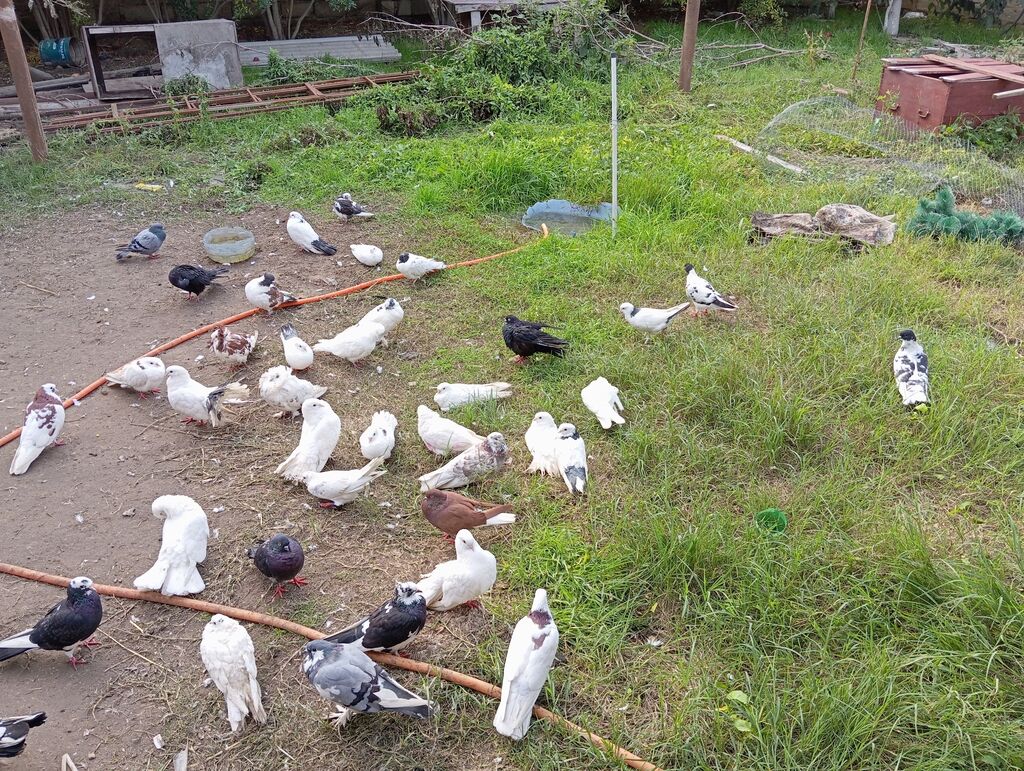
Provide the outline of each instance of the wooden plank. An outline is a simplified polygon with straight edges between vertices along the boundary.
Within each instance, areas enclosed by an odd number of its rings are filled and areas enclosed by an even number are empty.
[[[931,61],[947,65],[971,72],[978,73],[986,75],[1010,82],[1024,85],[1024,76],[1005,72],[995,67],[970,62],[953,58],[934,55],[926,55],[925,58]]]
[[[1015,89],[993,93],[993,97],[996,99],[1006,99],[1024,95],[1024,88],[1018,88],[1020,89]]]

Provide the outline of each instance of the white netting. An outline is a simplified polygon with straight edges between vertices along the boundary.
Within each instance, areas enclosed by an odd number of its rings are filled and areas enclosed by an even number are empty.
[[[943,185],[950,186],[959,201],[970,201],[990,209],[1007,209],[1024,216],[1024,173],[994,161],[964,140],[924,131],[888,114],[859,107],[845,98],[832,96],[809,99],[789,106],[770,121],[751,144],[761,155],[770,154],[802,168],[810,179],[843,182],[855,188],[862,187],[876,191],[921,196]],[[779,167],[765,164],[778,172]]]

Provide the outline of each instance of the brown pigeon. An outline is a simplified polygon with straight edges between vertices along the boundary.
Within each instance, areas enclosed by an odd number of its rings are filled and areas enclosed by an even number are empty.
[[[431,489],[426,494],[421,502],[421,510],[428,521],[448,536],[453,537],[462,529],[471,529],[482,526],[494,526],[514,523],[516,519],[509,506],[481,502],[451,491]]]

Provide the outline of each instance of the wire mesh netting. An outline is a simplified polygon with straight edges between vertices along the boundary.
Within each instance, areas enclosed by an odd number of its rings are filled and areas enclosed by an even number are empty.
[[[860,107],[841,96],[812,98],[789,106],[770,121],[751,144],[763,160],[768,153],[801,168],[810,179],[844,183],[855,189],[869,191],[922,196],[944,185],[950,186],[959,202],[971,202],[988,209],[1010,210],[1024,216],[1024,173],[993,160],[964,140],[922,130],[891,115]],[[784,173],[777,165],[766,163],[767,168]]]

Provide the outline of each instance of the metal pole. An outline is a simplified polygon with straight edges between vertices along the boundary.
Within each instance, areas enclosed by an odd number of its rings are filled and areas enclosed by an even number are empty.
[[[678,83],[679,90],[688,93],[691,89],[692,73],[700,11],[700,0],[687,0],[684,19],[682,47],[681,52],[680,71]]]
[[[47,156],[47,145],[39,113],[30,71],[23,44],[12,0],[0,0],[0,32],[15,85],[27,137],[34,160],[38,162],[46,161]]]
[[[612,194],[612,234],[614,239],[617,230],[618,208],[618,135],[617,98],[617,56],[611,56],[611,136]]]

